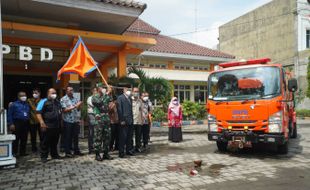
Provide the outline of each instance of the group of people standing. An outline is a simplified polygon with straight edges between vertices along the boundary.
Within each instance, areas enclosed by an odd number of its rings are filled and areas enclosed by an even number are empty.
[[[28,133],[30,130],[32,149],[33,152],[38,152],[36,137],[40,137],[40,156],[42,162],[47,162],[49,153],[53,159],[60,159],[58,151],[58,143],[61,135],[60,147],[65,153],[66,158],[83,155],[79,148],[79,137],[81,117],[79,111],[83,103],[73,96],[74,90],[70,85],[66,89],[66,94],[58,101],[56,90],[51,87],[47,92],[47,98],[41,99],[41,92],[38,88],[33,90],[32,98],[27,99],[26,93],[22,91],[18,93],[18,99],[14,102],[10,103],[8,111],[8,123],[10,131],[15,134],[16,138],[13,143],[13,154],[16,156],[25,156]],[[105,88],[103,84],[99,83],[92,89],[92,94],[87,100],[87,109],[89,125],[88,144],[89,154],[95,153],[95,160],[100,161],[105,159],[109,160],[113,159],[109,154],[110,151],[119,151],[119,157],[123,158],[127,156],[132,156],[147,149],[150,136],[151,115],[153,108],[147,92],[140,93],[138,88],[123,88],[123,94],[117,97],[113,93],[111,87]]]
[[[41,92],[38,88],[33,90],[33,97],[28,99],[26,93],[21,90],[18,94],[18,98],[16,101],[9,104],[8,115],[8,119],[7,119],[10,131],[17,137],[13,142],[13,156],[26,156],[26,147],[28,134],[29,130],[31,135],[32,152],[38,152],[36,137],[40,137],[40,154],[42,162],[46,162],[50,152],[52,159],[60,159],[57,146],[61,134],[61,146],[65,153],[65,157],[70,158],[76,155],[81,156],[82,154],[79,148],[80,115],[79,111],[83,103],[73,96],[74,91],[72,87],[68,86],[66,89],[66,95],[59,100],[57,100],[57,94],[55,88],[50,88],[47,92],[47,97],[43,99],[41,97]],[[63,124],[64,128],[60,128]]]
[[[89,153],[95,152],[97,161],[101,161],[104,159],[112,159],[108,152],[118,150],[120,159],[126,156],[132,156],[147,149],[149,140],[152,107],[152,103],[149,99],[149,94],[146,92],[140,93],[138,88],[131,89],[126,87],[123,88],[123,94],[117,97],[111,95],[112,90],[104,88],[102,84],[100,84],[92,90],[92,96],[89,97],[87,101],[88,108],[89,128],[88,143]],[[101,156],[101,152],[103,152],[103,156]]]

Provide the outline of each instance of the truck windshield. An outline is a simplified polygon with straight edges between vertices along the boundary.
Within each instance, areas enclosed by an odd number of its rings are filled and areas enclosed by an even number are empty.
[[[239,69],[234,70],[219,72],[214,73],[209,76],[208,93],[208,99],[218,101],[241,100],[257,99],[270,98],[279,95],[281,91],[280,88],[280,69],[276,67],[257,67],[253,68]]]

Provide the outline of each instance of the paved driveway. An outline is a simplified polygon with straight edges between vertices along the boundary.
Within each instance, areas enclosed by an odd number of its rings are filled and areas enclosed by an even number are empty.
[[[93,155],[61,160],[52,160],[45,164],[40,163],[39,159],[35,156],[29,156],[19,161],[19,167],[12,169],[0,170],[0,189],[64,189],[68,190],[81,189],[198,189],[224,189],[235,190],[249,189],[253,190],[260,189],[298,189],[305,190],[310,189],[310,126],[305,123],[299,126],[299,138],[290,140],[290,149],[287,155],[277,155],[272,148],[266,149],[262,147],[256,150],[229,151],[228,153],[222,154],[218,152],[215,143],[207,141],[206,126],[184,127],[184,142],[176,144],[167,142],[167,129],[163,128],[154,128],[152,132],[152,143],[149,152],[135,156],[130,158],[122,159],[117,158],[117,153],[113,153],[115,159],[111,161],[96,162]],[[202,167],[196,168],[198,175],[191,175],[190,172],[194,167],[194,160],[202,160]],[[86,147],[85,139],[82,144],[85,149]]]

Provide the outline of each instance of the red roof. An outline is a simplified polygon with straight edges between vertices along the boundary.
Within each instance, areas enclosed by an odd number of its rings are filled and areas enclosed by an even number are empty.
[[[180,54],[187,55],[206,56],[210,57],[231,58],[231,59],[235,58],[234,56],[215,50],[202,46],[182,40],[163,35],[159,34],[161,30],[159,30],[147,23],[139,19],[137,19],[127,30],[124,34],[127,35],[139,36],[144,37],[148,37],[156,39],[157,43],[156,45],[151,47],[148,51],[162,53]]]
[[[160,33],[160,30],[159,30],[153,26],[143,21],[143,20],[138,19],[126,30],[129,32],[134,32],[150,34],[155,34],[155,35]]]
[[[92,1],[102,2],[104,3],[116,5],[126,7],[132,8],[143,9],[143,10],[145,9],[147,5],[144,3],[132,0],[94,0]]]

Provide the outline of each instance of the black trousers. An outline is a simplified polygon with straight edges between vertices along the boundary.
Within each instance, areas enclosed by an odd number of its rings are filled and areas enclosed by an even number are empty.
[[[134,126],[135,140],[135,148],[137,149],[141,148],[141,131],[142,125],[139,125],[135,124]]]
[[[144,124],[142,127],[142,133],[143,141],[143,145],[144,147],[148,145],[150,134],[150,125],[148,124]]]
[[[115,148],[113,149],[118,150],[119,148],[119,124],[117,123],[118,124],[113,124],[109,125],[111,126],[111,136],[110,145],[110,149],[111,149]]]
[[[64,138],[65,136],[64,142],[65,140],[65,153],[67,154],[71,154],[72,146],[72,141],[73,143],[73,147],[74,153],[78,153],[80,151],[79,148],[79,139],[80,125],[77,123],[72,123],[64,122],[64,127],[65,133]]]
[[[60,128],[47,128],[46,130],[41,132],[42,136],[41,149],[41,158],[47,158],[50,151],[50,153],[52,158],[54,158],[58,156],[57,146],[59,139],[60,132]]]
[[[15,155],[19,152],[20,155],[24,155],[26,152],[26,147],[28,134],[29,126],[29,121],[27,120],[15,120],[14,123],[15,127],[15,131],[13,133],[16,137],[16,138],[13,142],[13,154],[15,154]]]
[[[29,132],[30,130],[31,143],[32,147],[32,151],[37,151],[37,136],[39,136],[40,144],[42,140],[42,139],[40,127],[40,124],[31,124],[30,127]]]
[[[133,150],[132,140],[133,136],[133,125],[120,125],[119,130],[119,153],[120,155],[125,153],[125,145],[126,147],[126,153],[127,153]]]

